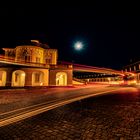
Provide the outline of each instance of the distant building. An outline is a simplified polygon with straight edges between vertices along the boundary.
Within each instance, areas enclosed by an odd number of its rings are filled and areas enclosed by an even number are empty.
[[[28,45],[22,45],[18,46],[15,48],[3,48],[4,52],[5,50],[5,54],[3,57],[1,54],[0,60],[2,60],[0,63],[0,86],[11,86],[15,87],[34,86],[67,86],[72,85],[72,65],[58,65],[57,62],[58,57],[58,53],[57,49],[51,49],[47,44],[43,44],[41,43],[37,40],[31,40],[31,43]]]
[[[137,83],[140,83],[140,61],[134,62],[131,61],[131,64],[124,66],[123,69],[124,72],[131,72],[135,74],[135,81],[136,79]]]

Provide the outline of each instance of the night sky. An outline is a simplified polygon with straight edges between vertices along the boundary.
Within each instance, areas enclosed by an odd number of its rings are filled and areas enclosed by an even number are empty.
[[[113,68],[117,69],[121,69],[124,65],[129,64],[130,60],[134,61],[139,59],[140,49],[140,22],[139,7],[135,6],[139,4],[129,4],[123,3],[122,5],[118,4],[106,3],[92,3],[94,4],[89,4],[81,5],[83,4],[69,5],[70,4],[64,5],[49,5],[34,7],[36,6],[10,8],[6,7],[0,8],[0,47],[14,47],[17,45],[21,45],[31,40],[32,39],[36,39],[43,43],[47,43],[50,47],[58,49],[59,55],[58,59],[60,60],[72,62],[94,66]],[[82,41],[84,44],[84,49],[80,51],[74,50],[73,45],[77,41]]]

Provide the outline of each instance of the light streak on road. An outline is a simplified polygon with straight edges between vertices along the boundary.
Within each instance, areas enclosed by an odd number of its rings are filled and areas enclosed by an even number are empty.
[[[133,73],[128,72],[124,72],[124,74],[122,71],[114,70],[109,68],[99,67],[90,66],[78,64],[75,64],[67,62],[61,62],[62,65],[60,66],[65,65],[73,65],[73,70],[75,71],[79,71],[92,72],[107,73],[114,74],[118,74],[124,76],[125,73],[128,74],[132,75]],[[12,58],[7,57],[6,59],[5,56],[1,56],[0,54],[0,62],[1,64],[5,64],[20,65],[25,66],[38,67],[42,67],[49,68],[49,66],[45,64],[41,63],[25,62],[26,61],[16,60],[16,61]],[[57,66],[61,67],[58,65],[57,65]]]
[[[78,97],[72,97],[60,99],[58,101],[58,99],[53,101],[49,103],[43,103],[36,105],[20,109],[19,109],[12,111],[8,112],[7,114],[6,113],[2,113],[0,116],[5,115],[8,115],[8,113],[10,114],[11,113],[15,113],[15,114],[12,115],[0,120],[0,127],[14,123],[18,121],[20,121],[27,118],[34,116],[47,111],[64,105],[80,100],[87,98],[101,95],[114,92],[115,91],[117,91],[122,89],[124,88],[121,88],[117,89],[113,89],[100,92],[99,92],[92,94],[93,92],[93,90],[91,94],[90,91],[88,94],[84,95],[81,94],[80,97],[78,94]],[[16,112],[17,112],[18,112],[17,115]],[[17,111],[22,111],[20,112]],[[27,109],[29,110],[26,110]]]

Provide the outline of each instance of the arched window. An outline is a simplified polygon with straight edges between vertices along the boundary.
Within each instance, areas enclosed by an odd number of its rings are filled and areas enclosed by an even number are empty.
[[[66,86],[67,84],[67,74],[64,72],[58,72],[56,75],[56,85],[59,86]]]
[[[26,75],[24,71],[21,70],[17,70],[13,72],[12,77],[12,86],[16,86],[23,87],[25,84],[25,77]]]
[[[40,71],[36,71],[38,72],[33,72],[32,77],[32,86],[42,86],[44,82],[44,73]]]
[[[6,72],[4,71],[0,71],[0,86],[5,86],[6,82]]]

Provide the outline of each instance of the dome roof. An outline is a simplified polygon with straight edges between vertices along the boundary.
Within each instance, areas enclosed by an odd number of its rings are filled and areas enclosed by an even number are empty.
[[[49,44],[45,44],[41,43],[37,40],[32,40],[30,41],[21,43],[23,44],[21,45],[17,45],[20,46],[27,46],[27,45],[31,46],[35,46],[40,47],[46,49],[51,48],[47,45]]]

